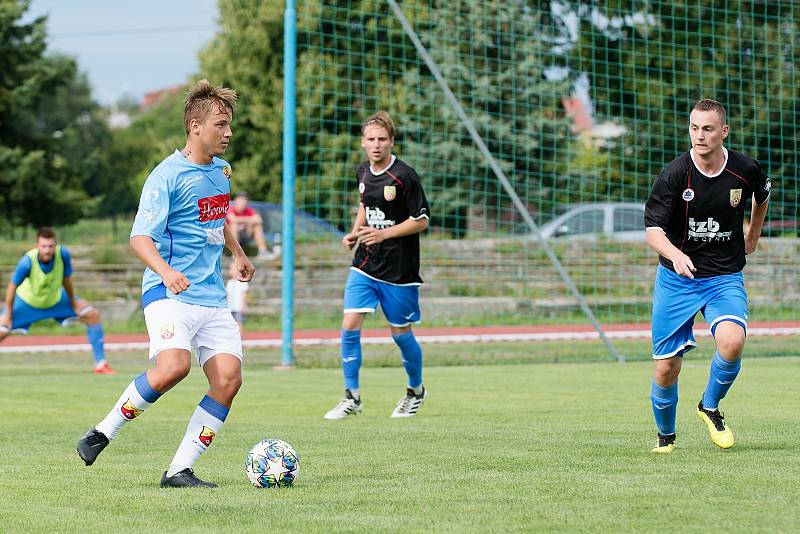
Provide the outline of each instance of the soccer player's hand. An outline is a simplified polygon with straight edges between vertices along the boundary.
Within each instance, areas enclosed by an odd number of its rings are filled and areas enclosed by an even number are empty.
[[[254,277],[255,268],[253,264],[245,254],[240,256],[234,256],[233,261],[234,259],[235,268],[239,275],[239,281],[248,282]]]
[[[685,254],[681,252],[670,258],[676,273],[682,276],[693,279],[694,275],[693,274],[696,270],[690,258]]]
[[[357,241],[357,235],[353,233],[348,233],[342,238],[342,242],[343,246],[344,246],[350,250],[356,245]]]
[[[356,235],[360,242],[366,245],[373,245],[378,244],[384,241],[384,236],[382,231],[376,228],[368,226],[362,226],[358,231]]]
[[[171,269],[162,276],[162,280],[167,289],[174,294],[178,294],[186,290],[191,284],[187,277],[179,271]]]

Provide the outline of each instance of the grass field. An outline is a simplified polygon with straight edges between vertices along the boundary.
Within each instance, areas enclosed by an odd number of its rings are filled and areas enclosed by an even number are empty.
[[[283,373],[271,371],[277,351],[249,352],[242,387],[223,431],[197,465],[198,475],[221,484],[216,490],[168,490],[157,487],[161,473],[171,458],[190,415],[204,391],[204,378],[198,369],[122,432],[92,467],[85,468],[74,453],[75,440],[106,413],[128,381],[145,367],[144,355],[114,353],[118,377],[91,375],[89,354],[0,354],[0,449],[2,453],[0,524],[6,532],[71,532],[92,530],[118,532],[392,531],[510,532],[515,531],[792,531],[800,524],[800,453],[797,446],[799,357],[751,358],[723,406],[738,443],[730,452],[715,449],[693,411],[706,381],[709,352],[706,342],[683,366],[678,421],[678,450],[668,457],[650,454],[655,434],[649,400],[650,362],[525,364],[521,355],[560,350],[563,360],[578,359],[595,345],[576,343],[546,345],[428,345],[425,376],[431,395],[417,418],[396,421],[388,416],[404,385],[404,372],[396,365],[388,368],[391,347],[369,348],[361,382],[366,412],[350,421],[328,422],[321,417],[341,396],[340,371],[329,366],[335,349],[304,349],[297,357],[309,367]],[[247,448],[264,437],[280,437],[295,446],[301,456],[301,480],[289,490],[256,490],[244,478],[243,461]],[[486,357],[486,353],[515,352],[508,360]]]

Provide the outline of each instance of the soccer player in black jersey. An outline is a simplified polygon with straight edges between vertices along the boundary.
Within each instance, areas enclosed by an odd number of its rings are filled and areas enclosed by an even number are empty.
[[[651,387],[651,401],[658,431],[658,443],[653,452],[670,453],[675,449],[675,422],[678,397],[677,384],[683,354],[697,346],[692,331],[695,314],[702,311],[716,342],[717,351],[712,361],[707,387],[697,408],[697,415],[707,425],[713,443],[723,449],[733,447],[734,437],[718,407],[739,373],[748,317],[747,302],[742,275],[746,255],[755,251],[765,216],[771,185],[757,161],[722,146],[729,131],[724,107],[714,100],[702,99],[695,104],[690,115],[690,134],[692,149],[671,162],[656,178],[646,204],[645,215],[647,242],[659,255],[659,265],[654,288],[652,323],[654,378]],[[750,225],[745,233],[743,226],[746,203],[752,197]]]
[[[360,333],[365,314],[374,312],[379,303],[389,324],[392,336],[401,350],[403,365],[408,375],[408,387],[390,417],[410,417],[415,415],[427,396],[422,380],[422,352],[410,326],[420,321],[419,288],[423,283],[419,275],[419,234],[429,226],[429,207],[418,176],[414,169],[391,153],[395,137],[395,126],[388,113],[381,111],[371,116],[361,127],[361,145],[369,160],[361,163],[356,172],[360,202],[353,230],[342,238],[343,245],[349,249],[356,248],[344,295],[344,316],[342,324],[342,363],[346,395],[336,406],[325,414],[326,419],[341,419],[362,411],[359,383],[359,372],[362,359]]]

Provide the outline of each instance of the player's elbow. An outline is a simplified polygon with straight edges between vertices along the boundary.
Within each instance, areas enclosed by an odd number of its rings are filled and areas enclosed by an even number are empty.
[[[646,237],[645,241],[648,246],[655,249],[657,245],[656,245],[660,237],[666,235],[662,228],[656,227],[648,227],[646,230]]]

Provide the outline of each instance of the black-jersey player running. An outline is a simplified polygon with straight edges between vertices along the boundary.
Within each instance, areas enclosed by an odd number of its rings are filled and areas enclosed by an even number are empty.
[[[357,248],[344,292],[344,316],[342,326],[342,362],[345,385],[345,397],[325,415],[326,419],[341,419],[362,411],[359,383],[359,374],[362,358],[360,333],[365,314],[374,312],[379,303],[389,324],[393,339],[401,350],[403,365],[408,375],[408,387],[390,417],[409,417],[415,415],[427,396],[422,380],[422,352],[410,326],[420,321],[419,290],[422,280],[419,275],[420,254],[418,234],[428,228],[429,208],[418,176],[414,169],[391,154],[395,136],[395,125],[387,112],[376,112],[362,126],[361,145],[369,159],[357,168],[357,179],[360,202],[353,229],[341,240],[348,249]]]
[[[697,409],[697,415],[707,425],[713,443],[724,449],[732,447],[735,439],[718,408],[739,373],[748,317],[747,301],[742,275],[746,255],[755,251],[767,209],[770,185],[758,162],[722,145],[729,132],[724,106],[713,100],[705,99],[697,102],[691,111],[689,125],[692,149],[671,162],[656,178],[646,205],[647,243],[660,255],[653,296],[652,324],[654,379],[651,385],[651,401],[658,432],[658,443],[653,452],[670,453],[675,449],[675,424],[678,395],[677,385],[683,354],[697,346],[692,331],[695,314],[702,311],[716,342],[717,351],[712,361],[707,386]],[[752,196],[751,223],[745,233],[743,227],[746,203]]]

